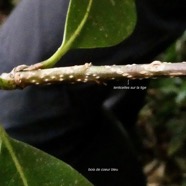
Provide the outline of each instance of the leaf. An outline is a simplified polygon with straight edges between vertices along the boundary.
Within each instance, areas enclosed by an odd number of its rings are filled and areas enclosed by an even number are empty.
[[[81,19],[79,23],[78,21],[78,25],[76,25],[76,27],[73,31],[73,32],[68,39],[66,36],[66,34],[64,34],[64,37],[62,42],[60,46],[57,50],[51,57],[44,61],[36,64],[31,67],[31,70],[39,68],[49,68],[53,66],[60,60],[62,56],[72,48],[72,45],[80,33],[86,22],[89,15],[90,10],[92,6],[93,0],[86,0],[83,5],[85,5],[85,9],[83,13],[84,14]],[[69,4],[67,15],[67,19],[68,21],[68,17],[70,11],[71,13],[71,8],[73,4],[71,0]],[[65,23],[65,29],[64,33],[66,33],[67,27],[67,21]],[[30,66],[29,69],[30,71]],[[28,68],[27,69],[28,71]]]
[[[129,36],[132,32],[134,28],[136,20],[136,15],[135,4],[133,0],[93,0],[87,20],[84,25],[78,37],[71,46],[74,48],[89,48],[106,47],[115,45],[119,43]],[[84,16],[87,11],[88,4],[91,1],[85,0],[71,0],[69,7],[69,10],[67,16],[65,33],[64,34],[64,39],[63,43],[68,42],[73,36],[77,28],[81,22]]]
[[[41,68],[49,68],[54,66],[61,58],[68,51],[73,48],[92,48],[107,47],[115,45],[119,43],[128,37],[132,32],[134,28],[136,20],[136,13],[134,0],[75,0],[71,0],[69,4],[65,26],[64,36],[61,45],[55,53],[51,57],[46,60],[31,66],[26,70],[31,70]]]
[[[0,156],[0,185],[3,186],[51,186],[92,186],[92,184],[76,171],[71,167],[63,162],[37,149],[26,144],[8,137],[4,130],[0,126],[0,149],[1,147]]]

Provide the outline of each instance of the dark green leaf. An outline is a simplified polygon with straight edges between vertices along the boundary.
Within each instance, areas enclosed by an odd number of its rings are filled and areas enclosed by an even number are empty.
[[[92,186],[92,184],[88,181],[81,175],[71,167],[63,162],[37,149],[26,144],[13,139],[7,136],[7,135],[1,127],[0,129],[0,186]]]
[[[92,6],[91,6],[89,14],[88,19],[82,29],[78,37],[72,45],[72,48],[87,48],[106,47],[115,45],[119,43],[129,36],[133,30],[135,25],[136,18],[136,14],[135,5],[133,0],[93,0]],[[83,18],[87,10],[88,5],[90,1],[88,0],[71,0],[69,11],[67,16],[66,27],[64,35],[64,39],[63,43],[66,43],[73,35]]]

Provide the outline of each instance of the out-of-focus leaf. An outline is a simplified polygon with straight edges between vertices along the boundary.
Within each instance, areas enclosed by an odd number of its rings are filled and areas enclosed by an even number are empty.
[[[181,150],[184,146],[186,139],[186,131],[185,118],[186,120],[185,114],[183,114],[184,116],[181,115],[181,111],[180,114],[179,112],[180,118],[182,117],[182,119],[179,119],[175,118],[170,120],[167,124],[167,127],[169,131],[170,132],[172,137],[170,141],[168,152],[169,156],[174,155],[177,153],[181,151]]]
[[[1,127],[0,130],[0,142],[1,146],[0,157],[0,186],[92,186],[92,184],[75,170],[71,167],[65,163],[37,149],[19,141],[13,139],[9,137]]]
[[[176,138],[172,139],[169,145],[168,151],[168,155],[171,156],[173,155],[179,150],[183,147],[183,142],[182,144],[183,140],[182,139],[180,140],[179,138],[175,139]]]
[[[183,102],[186,98],[186,92],[184,91],[180,91],[176,98],[176,103],[179,104]]]

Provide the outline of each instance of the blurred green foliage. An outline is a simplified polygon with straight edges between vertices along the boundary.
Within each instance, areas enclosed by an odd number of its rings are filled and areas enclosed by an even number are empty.
[[[182,185],[186,185],[186,128],[186,78],[161,78],[152,80],[149,88],[145,106],[144,106],[139,115],[139,119],[138,124],[140,131],[141,136],[144,143],[144,156],[143,160],[146,164],[155,159],[165,162],[165,171],[162,179],[159,184],[162,185],[172,185],[176,186]],[[157,58],[162,61],[173,62],[182,61],[186,60],[186,33],[184,33],[182,37],[173,44],[162,54]]]

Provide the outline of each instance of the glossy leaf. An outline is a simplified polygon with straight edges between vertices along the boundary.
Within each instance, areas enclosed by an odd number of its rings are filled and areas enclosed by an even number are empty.
[[[70,0],[65,25],[63,40],[60,47],[58,49],[51,57],[41,63],[36,64],[31,66],[30,70],[41,68],[51,68],[60,60],[63,55],[73,48],[92,48],[107,47],[115,45],[121,42],[129,36],[132,32],[134,28],[136,19],[136,13],[134,0],[80,0]]]
[[[136,19],[136,14],[135,5],[133,0],[93,0],[89,13],[88,18],[79,34],[78,38],[74,42],[71,47],[74,48],[87,48],[106,47],[115,45],[119,43],[129,36],[132,32],[134,28]],[[88,0],[71,0],[67,17],[66,23],[66,27],[64,35],[64,39],[63,43],[68,42],[73,36],[79,25],[84,17],[87,10],[88,4],[91,2]]]
[[[92,184],[76,171],[71,167],[63,162],[37,149],[26,144],[8,137],[4,130],[0,127],[0,185],[3,186],[62,186],[92,186]]]

